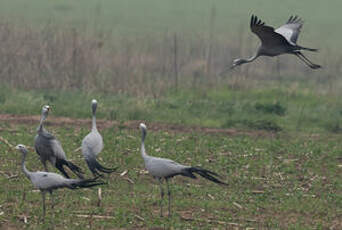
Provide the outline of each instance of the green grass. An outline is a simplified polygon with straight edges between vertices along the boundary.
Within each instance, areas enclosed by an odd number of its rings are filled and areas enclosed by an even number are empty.
[[[243,227],[282,229],[286,228],[299,229],[317,228],[326,229],[335,224],[337,228],[341,227],[340,219],[342,203],[341,171],[340,164],[341,135],[323,135],[315,136],[281,135],[261,138],[244,136],[207,135],[198,133],[176,133],[163,130],[148,133],[146,144],[148,153],[154,156],[168,157],[184,164],[197,165],[220,173],[230,186],[221,187],[203,179],[194,180],[178,177],[174,179],[171,185],[174,201],[172,207],[174,214],[171,219],[159,217],[159,186],[149,175],[142,173],[143,161],[139,151],[140,141],[140,134],[139,130],[121,129],[111,127],[101,131],[104,137],[105,149],[100,155],[100,161],[107,166],[120,166],[119,173],[128,169],[128,174],[121,178],[117,173],[105,178],[108,184],[102,187],[103,199],[101,207],[97,207],[97,189],[60,190],[55,193],[55,210],[51,210],[49,198],[48,203],[47,221],[43,225],[39,219],[42,213],[40,194],[32,191],[33,187],[21,171],[20,166],[21,154],[0,142],[0,184],[0,214],[0,226],[21,229],[44,229],[52,226],[59,229],[84,229],[89,227],[97,229],[120,228],[160,227],[177,229],[192,228],[206,229],[232,227],[236,224]],[[67,153],[68,158],[85,169],[86,165],[79,152],[73,152],[81,143],[88,130],[77,126],[59,127],[50,127],[46,127],[58,137]],[[32,146],[36,126],[9,124],[2,124],[0,135],[14,145],[20,143]],[[42,170],[37,154],[31,151],[26,162],[29,170]],[[112,219],[80,218],[77,214],[109,215]],[[23,215],[28,216],[28,225],[22,222]],[[20,175],[11,180],[4,176]],[[135,184],[129,183],[125,178],[130,178]],[[163,210],[167,210],[167,204],[165,199]],[[25,201],[22,201],[24,191],[26,195]]]
[[[119,94],[87,93],[80,91],[25,90],[2,87],[0,94],[0,113],[35,115],[40,115],[42,105],[49,104],[52,108],[51,116],[60,116],[78,118],[88,118],[90,114],[90,100],[95,97],[99,102],[98,118],[121,121],[140,120],[171,123],[189,126],[195,125],[218,128],[230,128],[278,131],[325,132],[340,133],[342,129],[342,105],[338,97],[331,94],[319,93],[315,90],[321,86],[311,89],[302,84],[295,88],[286,86],[282,87],[269,86],[264,88],[234,90],[227,87],[222,87],[218,89],[198,90],[186,90],[170,91],[160,98],[156,99],[147,96],[143,98]]]

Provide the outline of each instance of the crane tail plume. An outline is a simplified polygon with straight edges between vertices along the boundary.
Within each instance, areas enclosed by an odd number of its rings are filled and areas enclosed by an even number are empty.
[[[94,175],[98,175],[97,170],[104,173],[111,173],[117,170],[118,167],[112,168],[108,168],[103,166],[95,159],[91,159],[86,161],[90,170],[91,170]]]
[[[220,176],[218,174],[208,170],[197,167],[192,167],[187,169],[186,168],[187,175],[185,175],[192,178],[196,178],[196,176],[192,173],[195,173],[206,179],[207,179],[215,183],[225,185],[229,185],[224,182],[223,182],[217,178],[215,178]]]
[[[76,165],[69,161],[66,161],[66,164],[69,169],[75,173],[78,177],[82,179],[84,178],[83,176],[84,172],[82,171],[80,167],[76,166]]]
[[[74,173],[81,179],[85,178],[83,176],[84,172],[76,165],[69,161],[61,159],[58,159],[56,162],[56,168],[60,170],[64,175],[66,178],[70,178],[66,172],[65,171],[63,167],[63,165],[65,165]]]
[[[85,179],[81,180],[76,183],[72,184],[72,185],[71,189],[86,188],[92,187],[100,185],[106,184],[106,183],[102,181],[97,181],[98,177],[96,177],[92,179]]]

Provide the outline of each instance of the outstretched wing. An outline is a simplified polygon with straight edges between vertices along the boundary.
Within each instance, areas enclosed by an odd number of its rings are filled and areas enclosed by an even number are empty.
[[[251,31],[257,35],[261,41],[263,46],[270,47],[278,46],[283,45],[287,42],[285,38],[280,34],[275,32],[273,27],[265,25],[265,23],[263,22],[254,15],[252,15],[250,23]]]
[[[297,16],[290,16],[289,20],[283,25],[275,30],[275,32],[285,37],[288,42],[293,45],[295,45],[297,41],[300,31],[303,25],[303,23],[302,19]]]

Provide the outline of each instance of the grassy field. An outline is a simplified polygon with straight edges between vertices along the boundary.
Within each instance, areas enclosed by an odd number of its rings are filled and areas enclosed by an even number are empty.
[[[340,31],[342,1],[294,0],[272,3],[268,0],[251,1],[193,0],[114,0],[51,1],[0,0],[0,184],[0,229],[119,229],[223,229],[342,229],[342,189],[341,170],[342,106],[341,102],[342,66]],[[97,188],[74,191],[62,190],[55,193],[56,203],[55,210],[51,210],[50,199],[46,224],[41,222],[41,197],[20,170],[21,155],[12,148],[20,142],[31,147],[42,105],[48,104],[53,108],[47,126],[61,141],[68,156],[72,161],[86,168],[80,152],[75,152],[88,130],[84,119],[89,119],[90,101],[93,97],[99,101],[98,117],[102,123],[101,132],[104,136],[105,148],[99,159],[107,166],[121,166],[118,172],[104,179],[109,183],[102,187],[103,197],[101,205],[97,205]],[[248,27],[251,14],[257,14],[270,25],[282,25],[290,15],[299,14],[305,21],[299,43],[304,46],[321,49],[319,53],[305,53],[314,62],[324,67],[316,71],[311,70],[290,55],[273,58],[262,57],[254,62],[235,69],[223,75],[218,74],[237,57],[246,57],[254,53],[259,41]],[[230,186],[222,187],[201,179],[174,178],[172,185],[174,197],[173,218],[159,217],[159,186],[143,169],[144,165],[139,152],[140,136],[137,125],[143,120],[151,130],[147,138],[147,151],[154,156],[168,157],[185,164],[201,166],[220,173]],[[29,170],[43,170],[37,155],[31,148],[27,164]],[[128,174],[120,176],[126,169]]]
[[[129,129],[121,125],[100,130],[104,136],[105,148],[99,157],[106,166],[119,166],[118,172],[104,179],[109,183],[102,187],[103,195],[102,205],[97,206],[97,189],[75,190],[60,190],[55,193],[55,209],[51,210],[51,203],[48,199],[47,223],[41,223],[41,195],[34,191],[32,186],[20,169],[21,154],[2,141],[0,145],[1,168],[0,183],[0,228],[7,229],[43,229],[47,228],[64,229],[79,229],[92,228],[101,229],[134,228],[173,229],[196,228],[206,229],[219,228],[234,228],[309,229],[337,229],[341,228],[342,201],[341,186],[341,135],[292,135],[286,134],[257,136],[251,135],[236,135],[230,136],[192,132],[190,128],[185,132],[179,132],[164,130],[149,132],[146,143],[147,150],[151,155],[171,158],[181,163],[200,166],[220,173],[230,186],[226,187],[218,186],[202,179],[194,180],[183,178],[175,178],[172,183],[174,215],[169,219],[159,217],[159,186],[144,170],[143,162],[139,152],[140,136],[138,129]],[[74,152],[79,146],[88,129],[77,125],[57,126],[46,127],[59,138],[65,149],[69,159],[86,169],[85,163],[81,158],[81,152]],[[32,146],[36,126],[13,123],[1,124],[1,137],[13,145],[20,143]],[[31,170],[42,170],[37,154],[31,150],[27,160],[27,167]],[[118,174],[128,169],[128,174],[122,176]],[[28,223],[23,222],[25,216]]]
[[[3,88],[0,94],[0,114],[40,115],[41,106],[45,104],[52,106],[52,115],[76,118],[89,118],[89,103],[93,97],[99,100],[100,106],[98,113],[99,118],[124,122],[126,121],[143,120],[151,122],[161,122],[189,126],[193,125],[217,128],[233,128],[245,130],[259,130],[313,133],[342,133],[342,105],[337,94],[327,89],[325,85],[313,84],[306,83],[304,84],[291,83],[280,87],[273,86],[265,87],[260,86],[255,89],[234,89],[227,87],[222,87],[218,89],[202,90],[185,89],[176,91],[170,91],[160,98],[147,97],[135,97],[122,94],[88,93],[80,91],[22,90]]]

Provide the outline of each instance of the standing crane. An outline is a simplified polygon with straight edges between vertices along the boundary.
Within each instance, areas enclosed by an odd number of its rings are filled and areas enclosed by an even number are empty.
[[[302,54],[301,50],[316,51],[318,49],[307,48],[296,44],[303,22],[298,16],[291,16],[287,22],[279,28],[275,29],[273,27],[265,25],[266,24],[259,19],[258,20],[257,16],[252,15],[250,23],[250,27],[253,33],[257,35],[261,41],[261,44],[254,55],[247,59],[235,59],[231,68],[235,67],[242,64],[251,62],[260,56],[271,56],[269,57],[277,56],[283,54],[291,54],[295,55],[308,66],[313,69],[321,68],[321,66],[313,63],[307,58]]]
[[[223,185],[228,185],[215,177],[219,177],[219,175],[215,173],[205,169],[197,167],[186,166],[178,163],[172,160],[166,158],[162,158],[154,157],[147,155],[145,148],[144,141],[147,134],[147,129],[145,124],[141,123],[139,126],[142,132],[141,149],[141,154],[144,160],[145,167],[148,171],[154,178],[158,180],[160,188],[161,195],[160,210],[160,215],[163,216],[162,207],[162,201],[164,196],[164,192],[162,186],[162,178],[166,181],[167,185],[168,195],[168,206],[169,216],[171,216],[171,193],[169,187],[169,179],[175,176],[179,175],[192,178],[193,179],[197,179],[195,173],[206,179],[207,179],[215,183]]]
[[[66,159],[65,153],[59,141],[51,134],[44,129],[43,124],[47,117],[51,107],[45,104],[42,108],[42,112],[41,116],[40,123],[37,129],[37,134],[34,141],[35,149],[37,153],[40,157],[40,159],[43,164],[46,172],[48,170],[46,161],[50,161],[52,165],[58,169],[66,178],[70,178],[62,166],[65,165],[72,171],[80,178],[83,178],[82,171],[79,167],[74,164]]]
[[[46,210],[45,205],[45,200],[46,192],[49,192],[52,200],[52,191],[61,188],[77,189],[78,188],[86,188],[104,184],[104,182],[95,180],[98,178],[90,179],[68,179],[58,174],[54,173],[38,171],[34,172],[28,171],[25,165],[25,161],[27,153],[28,153],[27,149],[24,145],[20,144],[14,147],[22,153],[22,170],[26,177],[31,181],[35,188],[39,189],[41,191],[43,206],[43,218],[45,218],[45,214]]]
[[[110,173],[114,172],[117,168],[107,168],[101,165],[96,159],[97,155],[102,151],[103,147],[103,140],[101,134],[98,132],[96,124],[96,116],[97,102],[94,98],[91,103],[92,111],[92,128],[90,133],[83,139],[81,148],[84,157],[89,169],[93,173],[94,177],[101,175],[99,172]]]

